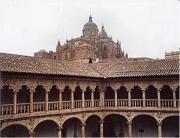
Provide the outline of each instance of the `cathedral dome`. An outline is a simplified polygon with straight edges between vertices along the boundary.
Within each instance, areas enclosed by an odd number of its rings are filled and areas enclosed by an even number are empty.
[[[98,28],[96,24],[92,21],[92,17],[90,15],[89,20],[84,26],[83,30],[89,30],[94,29],[98,30]]]

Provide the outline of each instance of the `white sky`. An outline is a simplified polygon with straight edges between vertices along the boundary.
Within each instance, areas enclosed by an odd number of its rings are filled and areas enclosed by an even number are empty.
[[[106,31],[116,42],[118,38],[122,44],[122,48],[127,51],[130,57],[142,57],[163,58],[165,51],[171,52],[177,50],[180,46],[180,1],[176,0],[0,0],[0,52],[28,55],[33,55],[33,53],[42,49],[55,51],[57,41],[60,40],[62,45],[67,40],[81,35],[83,26],[88,20],[89,15],[91,13],[94,22],[98,25],[99,29],[100,29],[103,22]]]

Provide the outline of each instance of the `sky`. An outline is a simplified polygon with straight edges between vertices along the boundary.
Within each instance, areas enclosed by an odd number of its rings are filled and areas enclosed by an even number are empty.
[[[60,41],[62,45],[68,40],[82,35],[83,26],[88,20],[90,13],[99,30],[103,24],[108,35],[112,37],[115,42],[118,40],[121,41],[123,50],[128,53],[129,57],[141,57],[160,58],[164,58],[165,52],[170,52],[179,50],[180,44],[180,0],[0,0],[0,53],[8,53],[33,56],[34,53],[42,49],[49,51],[55,51],[57,42]]]

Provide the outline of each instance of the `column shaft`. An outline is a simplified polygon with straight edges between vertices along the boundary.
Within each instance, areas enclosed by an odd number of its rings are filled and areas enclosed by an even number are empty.
[[[30,91],[30,113],[34,112],[33,111],[33,91]]]
[[[85,105],[85,101],[84,92],[82,89],[82,108],[86,107],[83,105]]]
[[[173,89],[173,107],[176,108],[176,89]]]
[[[100,138],[103,138],[103,120],[101,120],[100,123]]]
[[[45,111],[48,111],[48,104],[49,96],[49,92],[47,90],[45,93]]]
[[[117,90],[115,90],[115,107],[117,107],[117,99],[118,101],[117,96]]]
[[[162,136],[162,126],[161,128],[162,124],[160,123],[158,123],[158,137],[161,138]]]
[[[160,90],[157,90],[157,94],[158,102],[158,108],[162,107],[161,106],[161,105],[160,92]]]
[[[61,130],[63,129],[59,128],[58,131],[58,138],[61,138],[62,137],[62,133]]]
[[[131,107],[131,90],[129,88],[128,93],[128,107]]]
[[[71,91],[71,109],[75,108],[74,107],[74,93],[75,92]]]
[[[92,90],[91,95],[91,107],[94,107],[94,92]]]
[[[13,97],[13,114],[16,114],[17,104],[17,92],[15,90]]]
[[[142,93],[143,103],[143,107],[147,106],[146,105],[146,101],[145,90],[143,90]]]
[[[59,91],[59,110],[63,109],[61,108],[62,104],[61,106],[62,100],[62,91]]]
[[[84,138],[85,138],[85,124],[82,124],[81,127],[81,137]]]
[[[132,121],[128,121],[128,137],[132,137]]]

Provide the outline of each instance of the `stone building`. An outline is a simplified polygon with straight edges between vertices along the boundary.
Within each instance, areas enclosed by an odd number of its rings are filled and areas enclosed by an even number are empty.
[[[123,55],[121,50],[117,51],[119,43],[115,46],[106,44],[108,43],[115,44],[106,34],[103,27],[99,34],[97,27],[92,21],[90,16],[89,22],[83,27],[83,36],[79,38],[68,41],[66,45],[62,46],[59,43],[57,47],[59,54],[51,52],[41,51],[33,57],[13,54],[0,53],[0,95],[1,93],[0,116],[1,124],[0,129],[2,137],[14,136],[21,137],[76,137],[169,137],[179,137],[179,59],[175,58],[156,59],[144,58],[118,58]],[[99,62],[73,62],[76,61],[84,61],[90,58],[94,61],[96,57],[100,58]],[[103,52],[105,45],[107,49]],[[82,51],[86,51],[84,55]],[[81,50],[81,53],[77,53]]]
[[[85,62],[89,61],[90,58],[94,61],[102,59],[110,59],[123,58],[128,57],[128,54],[124,52],[121,48],[121,45],[119,41],[115,42],[113,41],[111,37],[108,37],[108,36],[103,25],[101,29],[99,33],[99,31],[97,25],[92,21],[92,17],[90,16],[88,21],[84,26],[82,31],[83,35],[79,37],[68,41],[63,45],[61,45],[59,41],[58,43],[55,52],[49,51],[51,52],[48,52],[44,50],[40,50],[40,51],[35,53],[34,56],[37,57],[45,58],[49,59],[64,60],[74,61]]]

